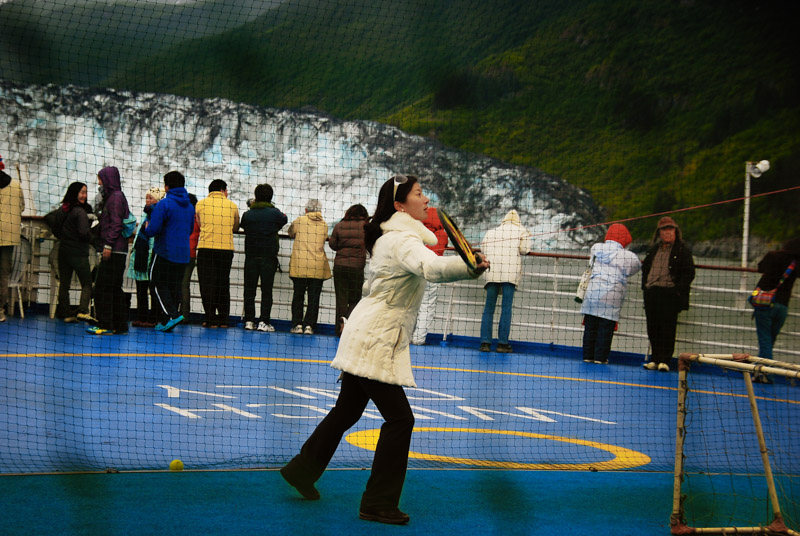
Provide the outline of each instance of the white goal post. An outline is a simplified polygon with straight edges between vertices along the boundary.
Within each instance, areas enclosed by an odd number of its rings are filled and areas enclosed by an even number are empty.
[[[670,522],[671,534],[738,534],[793,535],[800,536],[800,533],[786,526],[776,488],[770,461],[770,457],[756,401],[752,378],[752,374],[768,374],[793,379],[800,379],[800,365],[762,358],[745,354],[694,354],[684,353],[679,356],[679,377],[673,499],[672,512]],[[731,371],[741,371],[742,373],[759,447],[772,515],[772,519],[765,519],[765,526],[692,527],[687,524],[683,504],[685,496],[681,493],[685,475],[684,468],[685,459],[684,446],[686,438],[687,395],[690,391],[688,380],[688,374],[693,363],[699,363],[718,366]]]

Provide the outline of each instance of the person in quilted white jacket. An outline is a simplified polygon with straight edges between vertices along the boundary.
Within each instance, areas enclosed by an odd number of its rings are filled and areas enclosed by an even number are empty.
[[[365,286],[367,293],[356,306],[344,327],[337,352],[331,366],[341,371],[341,389],[336,404],[300,449],[300,453],[281,470],[283,477],[307,499],[316,500],[321,496],[314,485],[324,472],[345,432],[359,420],[368,402],[372,400],[385,420],[376,443],[372,472],[361,500],[360,515],[362,519],[392,524],[407,524],[410,518],[398,508],[405,478],[414,416],[402,386],[416,387],[410,360],[409,341],[427,281],[444,282],[477,277],[489,267],[489,262],[483,258],[473,272],[458,256],[440,257],[425,246],[436,244],[436,236],[421,223],[427,216],[428,198],[423,194],[417,178],[413,176],[398,175],[385,182],[380,191],[377,210],[365,228],[365,244],[371,255],[370,273]]]

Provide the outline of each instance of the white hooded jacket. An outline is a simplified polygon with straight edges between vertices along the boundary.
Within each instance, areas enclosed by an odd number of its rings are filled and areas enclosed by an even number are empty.
[[[595,259],[589,284],[582,305],[581,314],[587,314],[618,322],[625,295],[628,278],[641,270],[641,263],[635,254],[627,250],[617,242],[610,239],[604,242],[596,244],[591,248],[590,257]]]
[[[481,243],[481,249],[491,264],[491,269],[484,273],[485,283],[511,283],[518,287],[522,272],[522,262],[521,255],[527,254],[531,249],[531,233],[521,224],[519,216],[516,210],[510,210],[502,221],[500,226],[487,231]]]
[[[390,219],[380,225],[384,233],[375,243],[370,263],[370,272],[365,285],[365,295],[352,312],[344,328],[332,367],[357,376],[390,384],[415,387],[410,358],[409,339],[413,329],[424,291],[426,280],[439,283],[477,277],[458,256],[440,257],[425,246],[437,244],[436,236],[419,221],[403,212],[396,212]]]

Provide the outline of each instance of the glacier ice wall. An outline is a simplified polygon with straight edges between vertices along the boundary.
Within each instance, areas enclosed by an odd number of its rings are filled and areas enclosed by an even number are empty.
[[[508,210],[517,208],[525,225],[535,234],[535,249],[572,249],[597,240],[597,229],[569,230],[601,221],[601,213],[587,192],[534,168],[510,165],[494,159],[449,148],[431,140],[406,133],[392,126],[368,121],[344,121],[313,111],[294,111],[253,106],[220,99],[193,99],[173,95],[61,86],[23,86],[0,80],[0,151],[7,163],[20,162],[29,167],[28,202],[40,216],[58,202],[70,181],[86,182],[94,192],[97,186],[96,174],[103,166],[114,165],[121,170],[124,191],[135,214],[144,205],[144,193],[150,187],[161,184],[164,173],[175,168],[187,177],[187,189],[203,199],[210,181],[219,177],[229,184],[229,196],[243,212],[256,184],[268,181],[275,190],[274,202],[291,220],[302,214],[308,198],[323,200],[323,217],[333,226],[351,204],[361,203],[373,211],[381,183],[397,172],[420,175],[434,206],[442,206],[460,223],[468,239],[477,243],[488,227],[496,226]]]

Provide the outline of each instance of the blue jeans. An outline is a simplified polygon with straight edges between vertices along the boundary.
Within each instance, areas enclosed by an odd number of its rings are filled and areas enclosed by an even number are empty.
[[[775,302],[771,308],[763,309],[756,309],[753,314],[759,346],[759,357],[767,359],[773,359],[773,354],[772,350],[775,341],[788,315],[788,306]]]
[[[498,342],[501,344],[508,344],[511,324],[513,299],[516,288],[514,284],[510,283],[487,283],[485,287],[486,291],[486,300],[481,323],[481,343],[491,343],[492,337],[494,313],[498,296],[501,291],[503,296],[500,320],[498,330]]]

